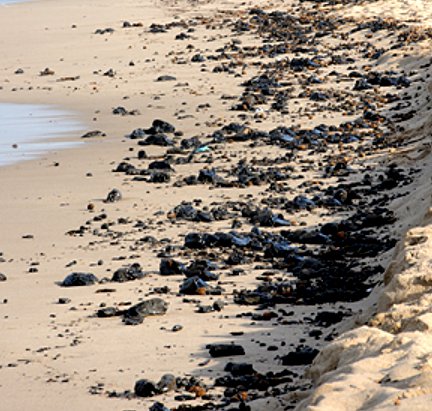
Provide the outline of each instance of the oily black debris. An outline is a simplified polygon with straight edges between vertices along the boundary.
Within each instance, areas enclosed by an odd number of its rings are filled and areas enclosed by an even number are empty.
[[[229,357],[234,356],[245,355],[245,351],[243,347],[241,345],[231,344],[210,344],[210,345],[206,347],[209,349],[209,353],[211,357]]]
[[[122,283],[123,282],[130,281],[138,279],[142,279],[145,275],[145,273],[143,272],[139,263],[134,263],[129,266],[120,268],[114,272],[111,281]]]
[[[65,277],[63,281],[62,281],[60,285],[64,287],[85,286],[93,285],[97,283],[98,281],[97,277],[94,274],[90,273],[86,273],[74,272]]]
[[[163,300],[159,298],[152,298],[154,299],[147,300],[137,304],[131,307],[125,311],[123,321],[127,325],[137,325],[143,322],[144,318],[148,316],[162,315],[165,314],[168,308],[168,304]]]
[[[269,333],[235,331],[214,337],[218,341],[202,347],[203,371],[208,363],[222,364],[222,371],[208,381],[165,374],[158,383],[141,377],[132,389],[123,392],[109,391],[107,396],[124,398],[168,396],[178,403],[177,410],[249,409],[248,401],[308,389],[311,383],[303,378],[304,369],[313,361],[323,344],[338,336],[338,324],[355,314],[354,303],[368,297],[375,286],[380,285],[387,261],[400,234],[393,202],[407,196],[420,171],[407,163],[397,164],[388,153],[409,143],[394,136],[404,130],[404,122],[415,115],[416,102],[411,92],[422,83],[422,72],[382,68],[378,60],[432,36],[429,30],[415,30],[394,20],[377,18],[363,21],[339,16],[331,6],[355,4],[353,0],[321,2],[302,1],[283,11],[267,11],[259,8],[216,15],[213,19],[197,18],[166,24],[152,24],[148,29],[152,36],[171,36],[176,40],[188,40],[184,59],[207,72],[205,76],[228,76],[236,78],[242,94],[235,96],[220,95],[229,112],[237,115],[237,121],[220,120],[208,128],[196,124],[196,131],[184,136],[173,119],[157,119],[133,129],[126,137],[132,155],[118,159],[111,171],[128,186],[177,193],[178,202],[160,200],[160,209],[140,218],[111,218],[110,205],[96,214],[94,205],[88,209],[91,216],[83,225],[66,234],[90,240],[88,247],[107,245],[120,253],[112,261],[131,259],[106,279],[111,284],[164,296],[142,301],[125,309],[121,304],[99,306],[95,318],[121,317],[126,325],[139,325],[149,316],[167,314],[169,301],[191,306],[197,321],[211,317],[213,321],[241,320]],[[218,49],[197,50],[193,44],[197,30],[223,28],[230,31]],[[102,202],[128,206],[128,200],[115,188]],[[156,272],[143,271],[148,261],[136,262],[144,252],[152,254]],[[185,333],[187,328],[180,324],[163,327],[168,336]],[[177,81],[177,73],[169,74],[156,77],[156,82]],[[118,105],[112,113],[123,116],[135,114]],[[151,410],[169,410],[162,402],[152,400]],[[286,120],[284,125],[268,120],[273,113]],[[211,193],[206,199],[190,197],[192,192]],[[167,283],[160,287],[147,285],[156,278]],[[123,28],[142,27],[125,21]],[[175,237],[169,229],[176,228],[181,236]],[[272,336],[283,329],[282,338]],[[211,105],[199,105],[210,110]]]
[[[139,110],[135,109],[131,110],[127,110],[126,108],[122,106],[117,106],[119,107],[114,108],[112,112],[115,115],[124,116],[131,115],[135,116],[140,114]]]
[[[118,201],[122,199],[122,195],[120,191],[117,189],[113,189],[108,193],[106,198],[105,201],[107,203],[113,203]]]
[[[90,131],[81,136],[81,138],[88,138],[101,137],[105,137],[106,135],[105,133],[99,130],[92,130],[94,131]]]
[[[96,311],[96,316],[100,318],[107,318],[121,316],[123,317],[123,323],[126,325],[138,325],[142,323],[147,316],[157,316],[166,314],[169,304],[161,298],[153,298],[151,299],[142,301],[126,309],[119,308],[119,306],[113,307],[107,307],[105,305]]]

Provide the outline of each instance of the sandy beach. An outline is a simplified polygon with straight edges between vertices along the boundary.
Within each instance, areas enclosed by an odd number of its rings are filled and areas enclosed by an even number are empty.
[[[432,393],[430,323],[430,199],[432,107],[432,4],[428,1],[275,1],[264,5],[259,2],[151,1],[128,0],[124,2],[42,0],[0,7],[0,102],[51,106],[74,114],[83,128],[55,140],[81,143],[65,150],[52,149],[35,159],[0,167],[3,194],[0,203],[0,393],[4,410],[236,410],[428,410]]]

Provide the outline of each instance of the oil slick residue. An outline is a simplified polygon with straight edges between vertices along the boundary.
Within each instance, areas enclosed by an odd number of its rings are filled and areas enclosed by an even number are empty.
[[[83,129],[83,125],[71,113],[47,106],[12,104],[0,104],[0,166],[36,158],[45,152],[67,148],[75,146],[80,143],[68,141],[69,137]]]

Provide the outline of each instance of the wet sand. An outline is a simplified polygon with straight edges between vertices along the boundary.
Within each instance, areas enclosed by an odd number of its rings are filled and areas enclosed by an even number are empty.
[[[78,2],[48,1],[11,6],[1,11],[1,46],[4,51],[0,73],[2,101],[60,106],[78,113],[91,135],[75,137],[83,146],[46,154],[38,159],[0,168],[4,191],[0,211],[1,272],[8,278],[0,284],[2,335],[0,362],[0,389],[5,409],[149,409],[157,400],[170,409],[369,409],[383,409],[391,404],[424,410],[428,398],[427,357],[427,326],[405,325],[392,310],[410,294],[397,282],[402,264],[389,264],[417,245],[415,230],[403,241],[406,230],[422,224],[430,206],[430,35],[423,7],[406,22],[377,19],[379,1],[357,5],[357,17],[348,17],[352,4],[324,5],[314,3],[276,2],[250,12],[253,3],[128,2],[108,5],[104,1]],[[411,349],[403,347],[405,329],[420,339],[416,363],[385,377],[390,363],[400,359]],[[158,297],[168,303],[168,310],[157,317],[128,312],[135,304]],[[71,272],[93,273],[99,281],[90,286],[62,287],[61,283]],[[234,343],[244,350],[245,355],[215,357],[206,344]],[[166,373],[179,379],[165,391],[153,385]],[[236,374],[225,367],[231,361],[251,364]],[[407,3],[393,2],[397,19]],[[185,289],[186,277],[195,277],[196,287]],[[141,379],[148,379],[147,391],[134,385]],[[427,280],[414,296],[427,294]],[[389,391],[382,385],[396,381]],[[359,381],[366,368],[372,372]],[[107,195],[115,189],[122,195]]]

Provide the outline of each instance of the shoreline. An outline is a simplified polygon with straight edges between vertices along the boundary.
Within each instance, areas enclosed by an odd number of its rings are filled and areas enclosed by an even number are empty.
[[[352,410],[351,391],[334,398],[337,389],[326,387],[327,372],[337,366],[321,363],[344,343],[328,343],[342,333],[343,340],[364,330],[356,327],[369,321],[369,311],[374,311],[383,274],[379,267],[358,286],[368,300],[340,300],[342,293],[335,285],[336,301],[320,283],[313,291],[320,299],[303,287],[302,281],[309,281],[307,269],[300,283],[290,271],[294,260],[278,261],[277,249],[261,256],[259,248],[231,249],[209,244],[196,250],[184,246],[188,233],[236,233],[243,242],[255,235],[254,241],[263,241],[264,235],[285,247],[295,244],[295,256],[323,260],[332,247],[342,247],[340,253],[354,253],[340,233],[329,234],[330,248],[297,237],[304,227],[317,230],[336,216],[347,221],[355,205],[347,203],[341,211],[330,206],[290,211],[288,202],[280,213],[290,222],[282,241],[279,228],[250,224],[247,207],[266,205],[281,210],[273,200],[303,193],[299,180],[311,181],[311,193],[333,192],[337,184],[346,190],[356,190],[356,179],[370,172],[375,185],[391,167],[387,156],[393,153],[400,174],[393,177],[397,184],[375,202],[386,204],[386,197],[396,197],[386,212],[395,210],[399,219],[375,233],[381,240],[376,257],[385,269],[392,253],[391,241],[420,220],[405,204],[406,186],[413,192],[425,182],[416,176],[427,168],[427,163],[404,161],[404,149],[410,157],[425,154],[414,145],[374,148],[353,128],[352,150],[336,144],[333,153],[322,155],[309,141],[289,159],[287,145],[293,137],[285,133],[281,145],[266,144],[249,137],[284,124],[301,133],[310,124],[339,124],[341,119],[354,119],[361,110],[325,112],[318,103],[302,102],[297,113],[288,98],[287,114],[266,107],[267,101],[257,110],[227,110],[234,103],[251,104],[241,84],[259,74],[263,58],[257,51],[263,38],[229,28],[225,21],[247,21],[251,16],[232,9],[224,14],[213,4],[204,4],[192,12],[186,12],[187,3],[177,6],[185,21],[175,18],[172,11],[131,0],[126,7],[114,5],[108,10],[101,0],[90,6],[81,0],[71,4],[47,1],[32,5],[23,25],[33,22],[32,39],[18,36],[11,11],[5,18],[11,32],[3,42],[15,51],[14,42],[27,44],[17,57],[12,53],[4,64],[2,98],[38,104],[46,100],[76,112],[89,131],[99,130],[108,136],[88,139],[89,143],[0,169],[7,196],[2,202],[0,240],[2,261],[0,272],[7,272],[7,281],[0,285],[6,339],[0,359],[0,390],[9,409],[65,409],[90,408],[98,410],[151,406],[156,400],[181,410],[172,392],[143,399],[129,393],[138,379],[157,381],[167,372],[183,378],[197,377],[209,398],[179,388],[178,395],[197,395],[186,402],[194,405],[220,401],[227,407],[238,407],[243,401],[254,410],[277,410],[298,405],[299,409],[324,410],[339,403],[341,410]],[[231,358],[234,362],[250,361],[265,381],[271,380],[270,372],[282,374],[264,395],[259,389],[233,390],[232,397],[222,394],[232,386],[213,387],[216,378],[226,378],[225,359],[210,358],[205,345],[218,342],[234,342],[245,347],[248,356]],[[164,257],[188,263],[200,258],[215,260],[222,294],[178,296],[179,276],[161,276],[159,264]],[[169,309],[163,316],[146,318],[143,323],[134,327],[123,325],[118,315],[105,319],[96,316],[99,309],[112,306],[119,312],[140,301],[158,296],[169,302]],[[175,146],[135,145],[141,141],[125,138],[133,129],[150,127],[155,119],[164,119],[184,135],[167,132]],[[281,358],[305,346],[323,350],[310,370],[313,381],[322,385],[303,406],[298,400],[314,388],[302,375],[309,362],[286,367]],[[284,177],[276,184],[231,182],[242,159],[261,176],[275,165],[297,178]],[[279,277],[292,288],[289,296],[276,293],[277,303],[260,307],[235,303],[271,283],[277,284]],[[229,217],[217,221],[181,220],[171,210],[189,200],[196,209],[225,208]],[[332,162],[332,155],[351,157],[352,175],[323,177],[313,163]],[[61,287],[57,286],[72,271],[92,272],[100,279],[107,279],[92,287]],[[139,280],[118,284],[109,280],[116,270],[139,262],[145,275]],[[154,173],[142,167],[152,161],[171,161],[171,182],[148,183]],[[215,166],[224,181],[187,185],[183,179]],[[210,59],[222,46],[237,62],[218,75],[211,71],[220,61]],[[331,83],[323,92],[349,94],[354,82],[343,77],[338,87],[324,70],[317,74]],[[181,139],[199,138],[206,149],[187,163],[185,159],[192,149],[180,149]],[[339,311],[342,321],[323,326],[317,313]],[[232,135],[222,127],[238,121],[246,123],[246,132]],[[413,107],[420,113],[429,111],[426,90]],[[123,198],[114,204],[104,201],[112,189],[120,190]],[[429,197],[420,190],[418,200],[408,204],[418,211]],[[48,45],[38,56],[29,55],[33,42]],[[141,114],[113,115],[112,109],[121,106]],[[165,31],[148,32],[151,23],[166,23]],[[394,59],[403,67],[411,67],[396,48]],[[375,257],[359,257],[364,271]],[[353,229],[346,225],[348,240],[364,228]],[[197,313],[218,302],[224,309]],[[242,257],[244,262],[230,267],[224,261]],[[175,75],[176,81],[156,81],[160,75]],[[131,172],[112,172],[124,161]],[[14,387],[18,380],[27,396],[20,396]],[[190,63],[192,56],[205,54],[206,60]],[[21,65],[25,73],[18,77],[11,73]],[[38,75],[46,67],[55,72],[51,76]],[[393,62],[382,60],[376,66],[390,67]],[[138,151],[144,149],[148,158],[139,160]],[[186,42],[174,38],[181,33],[188,35]],[[379,138],[381,131],[379,123],[372,131]],[[171,291],[161,293],[154,289],[167,286]],[[309,72],[287,80],[306,79]],[[378,111],[390,106],[378,101]],[[415,116],[411,128],[422,125]],[[274,68],[268,55],[268,73]],[[74,48],[75,43],[85,45],[80,51]],[[243,206],[241,214],[231,203]],[[181,332],[171,331],[180,322]],[[412,78],[424,78],[423,70]],[[358,260],[345,260],[346,267]],[[345,338],[343,332],[356,326]],[[392,91],[401,95],[405,88]],[[114,32],[95,33],[112,28]],[[384,36],[375,39],[386,44]],[[128,20],[132,27],[121,27]],[[368,382],[361,389],[368,393]]]
[[[1,135],[0,162],[1,166],[29,160],[37,158],[45,153],[67,148],[82,143],[76,141],[72,142],[71,138],[84,128],[84,125],[78,122],[71,112],[61,111],[59,107],[23,104],[0,103],[0,111],[3,122],[4,121]]]

